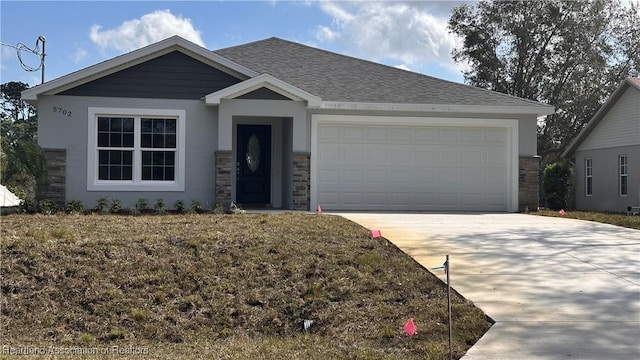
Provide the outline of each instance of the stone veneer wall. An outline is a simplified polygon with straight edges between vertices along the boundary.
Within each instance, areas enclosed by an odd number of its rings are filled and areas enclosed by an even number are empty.
[[[232,172],[233,168],[232,163],[232,151],[216,151],[215,154],[215,198],[216,202],[220,202],[224,209],[228,209],[231,203],[232,187]]]
[[[44,157],[46,161],[48,182],[47,186],[38,195],[38,199],[49,199],[55,201],[59,207],[63,207],[66,201],[66,149],[43,149]]]
[[[540,157],[520,157],[519,162],[519,192],[518,196],[519,200],[519,211],[523,211],[527,208],[531,211],[537,211],[539,202],[539,169]]]
[[[299,210],[308,211],[310,206],[310,153],[304,152],[293,152],[292,171],[292,206],[293,210]]]

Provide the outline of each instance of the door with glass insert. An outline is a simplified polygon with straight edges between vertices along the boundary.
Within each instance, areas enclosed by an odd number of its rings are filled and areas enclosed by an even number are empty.
[[[237,130],[237,151],[236,174],[236,202],[240,204],[270,204],[271,152],[271,125],[238,125]]]

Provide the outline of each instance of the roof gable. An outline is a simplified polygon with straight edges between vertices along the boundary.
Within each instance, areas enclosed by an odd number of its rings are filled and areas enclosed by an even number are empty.
[[[208,94],[238,83],[242,80],[230,74],[202,62],[177,50],[144,62],[80,85],[61,92],[58,95],[149,98],[180,99],[200,99]]]
[[[631,77],[624,80],[601,107],[595,115],[591,118],[578,135],[571,143],[567,149],[563,152],[562,157],[566,158],[572,156],[575,152],[584,142],[588,140],[592,133],[597,129],[600,124],[605,125],[602,120],[606,119],[617,122],[626,120],[618,117],[608,117],[608,115],[616,106],[621,98],[625,99],[632,96],[631,102],[635,104],[635,111],[640,114],[640,107],[636,107],[640,100],[640,79]],[[636,120],[638,121],[636,131],[640,135],[640,115]],[[629,133],[623,131],[623,135],[635,136],[633,132]],[[640,137],[638,137],[638,143],[640,143]],[[629,119],[631,122],[635,119]],[[631,93],[626,92],[631,90]]]
[[[240,79],[245,79],[258,75],[258,73],[199,46],[178,36],[174,36],[161,41],[80,70],[31,88],[22,92],[22,99],[29,101],[36,101],[39,95],[54,95],[118,72],[173,52],[178,51],[188,56]]]

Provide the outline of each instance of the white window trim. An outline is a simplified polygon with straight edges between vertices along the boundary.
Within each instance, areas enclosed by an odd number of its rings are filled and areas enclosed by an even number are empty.
[[[88,112],[87,175],[87,191],[185,191],[185,176],[186,110],[162,109],[109,108],[95,107],[89,107]],[[109,180],[98,180],[97,116],[146,117],[177,117],[176,159],[175,181],[141,181],[141,155],[139,146],[135,147],[133,166],[133,181]],[[139,144],[139,121],[135,121],[135,144]]]
[[[627,197],[628,195],[628,164],[629,164],[627,155],[620,155],[618,159],[618,187],[619,193],[618,193],[620,197]],[[622,194],[622,179],[623,177],[627,179],[627,192],[626,194]],[[623,175],[622,170],[622,161],[623,157],[625,159],[624,170],[625,168],[625,172]]]
[[[593,162],[592,158],[585,158],[585,196],[592,196],[593,194]],[[589,186],[588,188],[589,179],[591,179],[591,191],[589,194]],[[591,174],[589,174],[589,167],[591,170]]]

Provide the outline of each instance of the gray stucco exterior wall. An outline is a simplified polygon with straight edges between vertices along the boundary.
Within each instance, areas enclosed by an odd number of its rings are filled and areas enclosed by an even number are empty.
[[[580,150],[575,153],[575,179],[576,209],[581,210],[623,212],[630,206],[640,206],[640,145],[591,150]],[[628,155],[628,196],[619,196],[619,168],[618,159],[620,155]],[[592,196],[587,196],[585,190],[585,158],[591,158],[593,175]]]
[[[215,152],[218,147],[218,121],[217,108],[205,106],[203,100],[183,100],[115,98],[68,96],[42,96],[39,100],[38,108],[39,144],[43,149],[62,149],[66,151],[66,200],[81,200],[86,208],[95,207],[97,199],[104,197],[121,200],[125,206],[134,206],[138,198],[147,198],[151,204],[161,197],[169,207],[177,200],[182,200],[188,205],[192,199],[197,199],[206,207],[211,207],[215,200]],[[186,111],[185,178],[185,191],[87,191],[88,112],[90,107],[153,109],[177,109]]]

